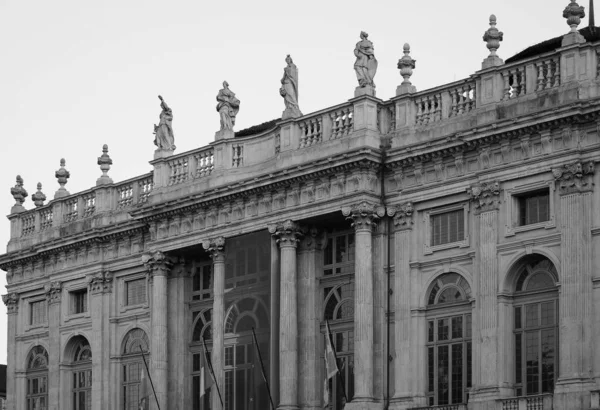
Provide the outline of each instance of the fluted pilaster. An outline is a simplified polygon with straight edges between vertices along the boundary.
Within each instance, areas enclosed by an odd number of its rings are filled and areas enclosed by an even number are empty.
[[[218,237],[203,243],[203,247],[210,255],[213,261],[213,293],[214,297],[213,301],[212,324],[213,350],[211,358],[218,386],[224,393],[224,312],[225,260],[225,237]],[[217,389],[212,389],[212,401],[214,409],[220,409],[222,408]]]
[[[60,334],[59,330],[60,324],[61,306],[62,284],[58,280],[45,285],[44,288],[48,304],[48,319],[49,341],[49,347],[48,352],[49,356],[48,371],[50,375],[56,375],[56,377],[49,377],[48,382],[48,397],[49,409],[54,410],[59,410],[60,382],[59,359],[61,355]]]
[[[166,255],[159,251],[143,254],[142,260],[153,280],[152,289],[152,296],[151,321],[152,325],[151,340],[151,352],[152,374],[154,386],[161,410],[168,408],[168,328],[167,278],[172,265]]]
[[[279,373],[280,386],[279,409],[298,409],[298,330],[296,253],[297,243],[303,235],[297,224],[290,219],[281,224],[270,226],[269,231],[275,237],[280,248],[280,257],[281,265],[280,274],[281,278],[280,299],[280,342],[279,346],[280,358],[280,368]]]
[[[6,389],[7,393],[6,408],[8,410],[16,410],[16,396],[15,392],[17,391],[15,359],[16,357],[16,333],[19,302],[20,296],[16,293],[10,293],[2,296],[2,299],[7,309],[8,318],[7,322],[7,372]]]

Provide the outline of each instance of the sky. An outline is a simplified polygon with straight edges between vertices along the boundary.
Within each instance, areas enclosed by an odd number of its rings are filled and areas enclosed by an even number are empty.
[[[384,100],[393,97],[401,79],[397,65],[404,43],[409,43],[416,66],[411,81],[419,91],[468,77],[481,69],[481,62],[489,53],[482,39],[492,13],[497,16],[497,28],[505,34],[497,55],[505,59],[535,43],[564,34],[569,30],[562,13],[569,0],[440,0],[418,1],[379,0],[362,1],[304,0],[300,1],[264,0],[195,1],[117,0],[90,1],[74,0],[0,0],[0,141],[0,207],[7,216],[14,201],[9,191],[19,173],[29,194],[24,207],[34,208],[31,198],[39,181],[50,200],[59,186],[54,176],[62,157],[71,176],[66,188],[73,193],[92,187],[101,173],[96,161],[106,143],[114,165],[109,172],[115,183],[150,171],[154,148],[152,131],[160,112],[159,93],[173,110],[176,154],[209,144],[220,126],[215,97],[225,79],[241,102],[235,128],[239,130],[280,117],[285,105],[278,91],[287,53],[291,55],[299,70],[299,104],[305,115],[352,99],[356,82],[353,50],[362,29],[369,33],[379,65],[375,79],[377,96]],[[6,363],[6,308],[0,302],[0,363]],[[10,231],[8,220],[0,217],[0,253],[5,253]],[[6,275],[0,270],[0,295],[5,293]],[[579,3],[588,9],[588,0]],[[587,16],[579,27],[587,26]]]

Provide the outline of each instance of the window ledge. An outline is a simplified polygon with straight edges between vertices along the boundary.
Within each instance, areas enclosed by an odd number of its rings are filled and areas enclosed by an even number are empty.
[[[535,230],[542,229],[552,229],[556,227],[556,224],[553,218],[550,220],[533,224],[518,226],[511,227],[507,226],[506,228],[506,232],[505,236],[507,237],[516,235],[517,233]]]
[[[90,318],[90,314],[88,310],[87,312],[79,313],[72,313],[67,316],[64,320],[66,322],[73,320],[84,319],[88,319]]]
[[[424,254],[426,255],[433,254],[434,252],[448,249],[457,248],[467,248],[469,247],[469,243],[468,236],[466,238],[461,241],[453,242],[445,244],[432,246],[427,246],[426,245]]]
[[[149,308],[149,305],[146,303],[140,303],[142,304],[130,305],[123,305],[120,310],[122,312],[126,312],[132,310],[145,309]]]
[[[44,323],[32,325],[28,325],[25,330],[27,332],[35,331],[41,329],[49,327],[47,322]]]

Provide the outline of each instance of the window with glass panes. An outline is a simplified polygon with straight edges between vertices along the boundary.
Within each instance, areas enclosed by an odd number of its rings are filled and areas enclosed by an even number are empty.
[[[201,383],[202,367],[207,365],[204,353],[192,353],[192,358],[192,410],[207,410],[211,409],[210,398],[210,390],[206,391],[201,397]],[[207,354],[210,356],[212,350],[209,346]]]
[[[212,298],[212,261],[207,262],[195,267],[194,273],[192,279],[192,300],[196,301],[203,300],[207,300]]]
[[[30,325],[37,325],[46,323],[47,319],[47,305],[46,300],[42,300],[38,301],[30,302]]]
[[[146,302],[146,281],[145,277],[140,279],[131,280],[125,282],[126,288],[126,303],[128,306],[142,304]]]
[[[550,218],[549,189],[518,196],[517,200],[519,207],[518,213],[519,217],[519,225],[522,226],[548,221]]]
[[[87,289],[83,289],[79,290],[70,292],[71,302],[71,314],[78,314],[83,313],[88,311],[88,294]]]
[[[122,370],[121,381],[122,390],[121,409],[126,410],[147,410],[147,406],[142,402],[148,403],[150,392],[149,380],[142,353],[146,356],[146,361],[148,364],[149,340],[146,332],[139,328],[134,328],[127,333],[124,339],[122,347],[121,366]],[[146,380],[145,387],[142,382],[144,377]]]
[[[430,215],[431,242],[430,246],[434,246],[463,241],[465,237],[464,209],[462,209]]]
[[[72,380],[72,391],[71,389],[73,403],[72,410],[91,410],[92,371],[92,362],[91,364],[92,355],[91,348],[88,341],[80,336],[74,350]]]
[[[343,330],[343,326],[338,326],[334,325],[331,330],[333,345],[336,353],[338,369],[340,373],[328,380],[329,388],[329,405],[328,409],[335,410],[343,410],[346,402],[344,392],[350,402],[354,396],[354,330]],[[323,342],[326,343],[325,337]]]
[[[226,251],[225,274],[225,288],[228,289],[249,285],[264,284],[268,282],[270,278],[270,252],[271,242],[266,233],[259,233],[255,234],[250,234],[228,239]]]
[[[27,410],[48,410],[48,352],[41,346],[35,346],[30,352],[27,359],[26,388],[26,406]]]
[[[517,281],[514,306],[515,367],[515,392],[517,396],[533,395],[544,393],[552,393],[557,375],[558,331],[558,294],[554,278],[549,272],[533,269],[529,264],[521,274]],[[548,265],[549,261],[541,264]]]
[[[471,306],[469,301],[471,294],[471,288],[463,277],[455,273],[447,273],[438,277],[430,287],[428,301],[427,324],[427,395],[429,405],[443,405],[465,403],[469,400],[467,393],[472,384],[472,325]]]
[[[192,384],[192,410],[207,410],[211,409],[210,390],[201,397],[200,392],[201,370],[203,365],[205,365],[204,343],[208,351],[208,356],[210,357],[212,349],[211,317],[212,309],[208,308],[203,311],[194,313],[195,320],[192,341],[192,372],[191,376]]]
[[[324,251],[324,268],[323,275],[328,276],[354,273],[354,257],[355,253],[354,238],[354,232],[346,232],[344,233],[331,233],[328,238],[327,245]]]

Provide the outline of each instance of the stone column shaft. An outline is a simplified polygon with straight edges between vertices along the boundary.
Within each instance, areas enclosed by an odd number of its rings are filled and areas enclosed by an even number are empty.
[[[222,395],[225,395],[224,376],[224,299],[225,275],[225,238],[220,237],[204,243],[205,250],[209,251],[213,260],[213,298],[212,329],[213,345],[211,358],[216,380]],[[211,396],[212,406],[215,409],[222,409],[217,389],[211,389],[212,398]]]
[[[19,301],[19,296],[16,292],[1,296],[7,309],[7,364],[7,368],[6,393],[7,391],[6,406],[6,410],[16,410],[16,404],[17,398],[16,394],[17,390],[16,363],[15,363],[17,348],[16,344],[17,324]]]
[[[59,327],[60,329],[61,302],[62,286],[60,282],[52,282],[44,286],[48,303],[49,348],[48,352],[49,356],[48,371],[48,404],[49,410],[59,410],[67,404],[62,401],[69,399],[65,397],[61,397],[60,392],[61,387],[59,367],[59,359],[61,355],[60,334]]]
[[[279,402],[279,334],[280,296],[280,260],[279,249],[277,244],[277,240],[273,237],[271,240],[271,292],[270,297],[271,307],[270,322],[271,320],[270,333],[270,386],[273,403],[277,406]]]

